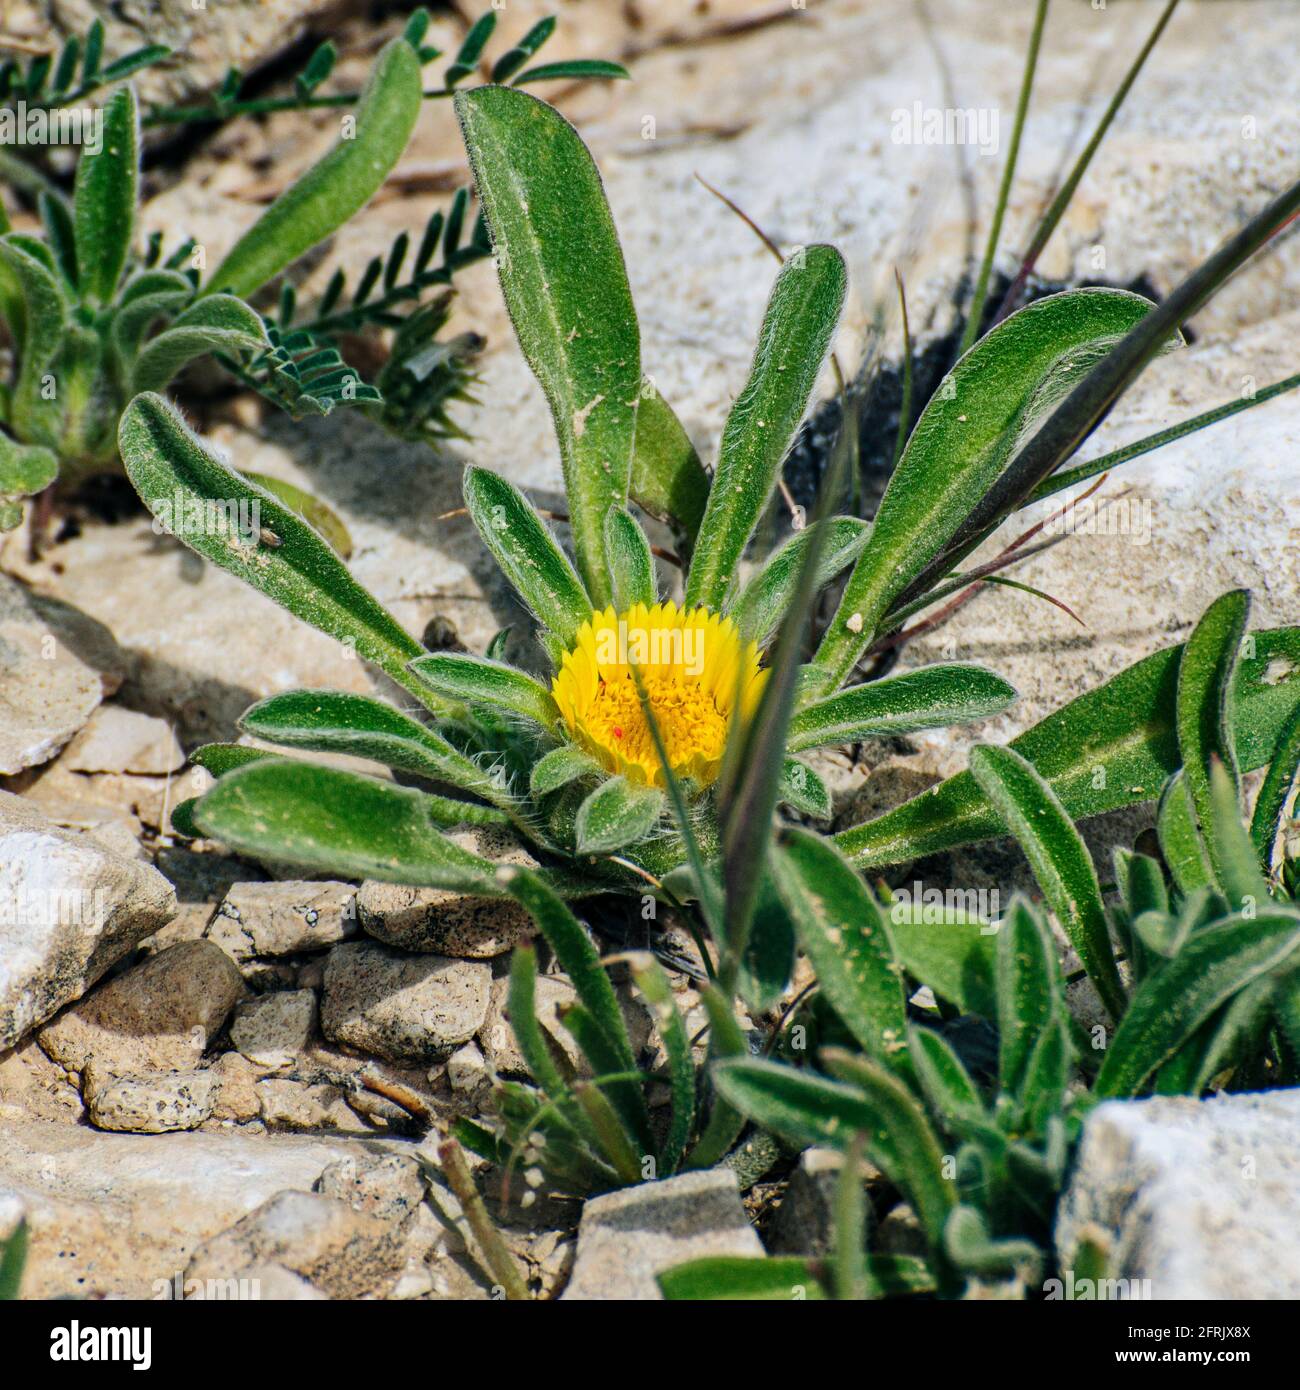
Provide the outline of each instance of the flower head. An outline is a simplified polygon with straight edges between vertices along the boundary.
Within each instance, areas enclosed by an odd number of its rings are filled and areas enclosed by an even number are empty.
[[[642,784],[664,786],[663,773],[637,688],[634,670],[638,670],[673,773],[706,786],[718,775],[732,718],[749,719],[753,714],[768,673],[759,669],[759,652],[754,642],[745,642],[731,620],[701,606],[688,611],[671,602],[648,607],[641,603],[618,615],[612,607],[596,613],[581,627],[552,684],[552,692],[571,736],[608,770]]]

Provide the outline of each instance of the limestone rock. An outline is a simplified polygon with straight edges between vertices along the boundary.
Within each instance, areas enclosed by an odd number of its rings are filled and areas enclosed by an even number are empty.
[[[119,773],[161,775],[176,771],[184,765],[185,755],[174,732],[165,720],[116,704],[101,705],[63,752],[61,761],[69,770],[84,773]]]
[[[262,995],[237,1006],[230,1031],[231,1043],[250,1061],[269,1068],[286,1066],[309,1045],[315,1030],[317,1015],[316,995],[310,990],[295,990]]]
[[[92,1063],[101,1076],[151,1070],[192,1068],[204,1053],[244,989],[241,977],[228,956],[209,941],[183,942],[153,956],[101,988],[40,1031],[41,1045],[50,1056],[76,1071]]]
[[[587,1201],[583,1208],[572,1277],[562,1298],[570,1300],[661,1300],[656,1275],[686,1261],[709,1256],[761,1256],[762,1246],[747,1218],[732,1174],[722,1169],[695,1172],[606,1194]]]
[[[205,1070],[158,1072],[110,1077],[101,1083],[93,1071],[88,1070],[82,1081],[89,1119],[99,1129],[133,1133],[154,1134],[195,1129],[213,1112],[216,1084],[212,1072]]]
[[[488,965],[433,956],[406,955],[376,944],[357,942],[334,946],[327,961],[321,1022],[326,1038],[392,1061],[429,1061],[443,1055],[474,1036],[485,1021],[491,980]]]
[[[8,1047],[84,992],[111,966],[143,938],[158,930],[175,913],[176,901],[171,887],[153,868],[106,851],[89,838],[55,827],[20,797],[0,791],[0,1049]]]
[[[1203,1300],[1300,1299],[1300,1089],[1218,1096],[1204,1101],[1176,1098],[1107,1102],[1087,1119],[1070,1186],[1059,1207],[1055,1237],[1062,1279],[1070,1278],[1079,1245],[1088,1239],[1108,1252],[1110,1278],[1131,1281],[1129,1297]]]
[[[371,1155],[345,1158],[330,1165],[318,1179],[315,1190],[323,1195],[349,1204],[353,1209],[389,1222],[403,1222],[420,1207],[424,1198],[425,1184],[414,1159],[398,1154],[377,1152]]]
[[[293,881],[237,883],[229,888],[208,928],[208,937],[241,962],[258,956],[275,957],[323,949],[355,935],[355,887],[344,882]]]

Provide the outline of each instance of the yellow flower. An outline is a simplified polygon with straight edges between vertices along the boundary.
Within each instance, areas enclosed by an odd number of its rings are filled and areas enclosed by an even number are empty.
[[[673,772],[707,786],[719,773],[731,720],[752,718],[768,673],[760,670],[757,645],[744,642],[732,621],[701,606],[689,611],[671,602],[648,607],[641,603],[618,615],[611,606],[584,623],[552,684],[552,692],[573,740],[595,756],[608,772],[623,774],[636,783],[664,786],[662,770],[637,691],[632,668],[638,669]]]

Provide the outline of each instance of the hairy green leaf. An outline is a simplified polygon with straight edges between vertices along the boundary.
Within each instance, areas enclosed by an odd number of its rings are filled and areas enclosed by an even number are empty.
[[[549,691],[537,681],[509,664],[487,660],[463,653],[439,652],[418,657],[410,663],[410,669],[434,691],[445,698],[470,704],[486,704],[523,717],[548,729],[553,728],[559,719],[559,713]]]
[[[584,799],[578,810],[575,822],[576,847],[580,854],[612,853],[645,838],[654,827],[664,808],[663,794],[658,789],[633,783],[620,775],[604,781]]]
[[[605,517],[604,530],[606,559],[615,608],[621,613],[639,603],[652,608],[658,598],[653,556],[647,539],[640,526],[626,510],[612,508]]]
[[[139,120],[133,87],[128,85],[117,89],[104,108],[102,140],[97,151],[85,150],[79,160],[75,182],[74,213],[77,272],[81,296],[93,304],[106,305],[112,300],[133,241],[138,193],[140,150]]]
[[[636,414],[634,449],[629,494],[648,514],[673,527],[688,545],[693,545],[708,500],[710,480],[684,427],[648,377],[642,382]]]

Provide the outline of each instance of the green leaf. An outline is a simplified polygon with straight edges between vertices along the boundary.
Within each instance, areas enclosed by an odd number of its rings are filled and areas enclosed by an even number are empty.
[[[851,1076],[852,1084],[829,1080],[766,1061],[728,1058],[715,1064],[713,1074],[716,1087],[723,1097],[764,1127],[800,1145],[827,1144],[846,1151],[858,1132],[866,1135],[865,1155],[906,1195],[933,1246],[938,1247],[948,1209],[955,1203],[955,1187],[943,1174],[943,1154],[923,1112],[900,1081],[874,1064],[842,1055],[834,1059]]]
[[[1100,886],[1090,854],[1060,800],[1029,761],[1011,749],[977,745],[970,753],[970,768],[975,779],[1019,843],[1052,910],[1066,932],[1113,1020],[1118,1021],[1125,1009],[1125,996],[1115,961]]]
[[[803,416],[837,324],[846,291],[847,275],[842,256],[832,247],[813,244],[782,266],[769,298],[748,381],[734,403],[723,430],[713,482],[686,584],[685,605],[704,605],[721,610],[730,594],[744,549],[776,486],[779,470]]]
[[[608,778],[588,795],[579,806],[575,822],[576,847],[580,854],[603,854],[612,853],[645,838],[655,826],[664,807],[663,793],[654,788],[632,783],[622,776]]]
[[[806,527],[793,535],[744,586],[727,611],[746,640],[752,640],[761,648],[766,646],[783,620],[795,593],[801,569],[814,533],[812,527]],[[821,550],[814,583],[819,590],[857,557],[866,543],[870,530],[870,524],[855,517],[833,517],[815,524],[826,527],[827,534]]]
[[[944,1231],[944,1248],[954,1266],[963,1271],[987,1278],[1014,1273],[1028,1284],[1038,1282],[1045,1256],[1044,1251],[1031,1240],[1016,1238],[993,1239],[981,1211],[974,1206],[963,1204],[953,1208],[949,1215]]]
[[[351,558],[353,547],[351,536],[342,520],[332,508],[310,493],[282,479],[251,470],[241,470],[244,476],[276,497],[316,529],[344,561]]]
[[[263,351],[271,346],[262,317],[239,299],[227,294],[214,294],[198,301],[178,316],[168,328],[147,343],[136,360],[131,377],[131,393],[161,391],[193,359],[212,353],[240,354]]]
[[[909,1031],[910,1044],[909,1051],[921,1090],[933,1113],[948,1132],[964,1137],[972,1130],[981,1131],[989,1125],[989,1118],[980,1091],[956,1053],[937,1032],[930,1028],[910,1026]]]
[[[103,134],[98,151],[85,150],[79,160],[75,182],[74,215],[78,280],[81,296],[93,304],[106,305],[111,302],[131,248],[139,193],[140,130],[134,90],[126,85],[115,92],[103,111]]]
[[[642,382],[636,414],[634,450],[629,491],[632,498],[650,515],[674,528],[688,544],[693,545],[708,499],[710,480],[688,435],[673,411],[648,378]]]
[[[787,746],[792,752],[831,744],[842,745],[870,737],[883,737],[977,720],[1006,709],[1018,696],[1014,688],[994,673],[974,664],[934,665],[847,689],[801,708],[791,720]]]
[[[482,468],[467,467],[463,487],[465,503],[480,537],[533,615],[567,647],[574,645],[579,628],[592,617],[593,606],[570,562],[550,535],[540,517],[519,490],[498,475]]]
[[[798,812],[820,821],[829,821],[833,813],[833,805],[830,793],[822,779],[810,766],[795,758],[786,758],[783,764],[779,794],[781,801]]]
[[[42,491],[56,480],[59,470],[58,457],[52,450],[39,446],[31,446],[18,443],[0,430],[0,496],[19,497],[32,495]]]
[[[69,289],[75,294],[78,283],[75,237],[75,229],[72,210],[62,197],[50,192],[42,192],[38,199],[38,207],[48,243],[56,266]]]
[[[54,273],[12,233],[0,239],[0,260],[17,306],[17,322],[6,308],[6,315],[19,340],[20,358],[18,375],[13,387],[12,401],[7,424],[18,433],[30,439],[34,432],[29,426],[50,410],[42,401],[42,383],[51,363],[64,346],[67,323],[67,306],[64,293]]]
[[[573,59],[549,64],[538,65],[528,69],[515,78],[513,85],[518,86],[526,83],[550,80],[629,79],[631,74],[621,65],[607,60]]]
[[[1216,755],[1211,756],[1209,772],[1209,821],[1207,838],[1214,847],[1218,862],[1218,882],[1231,910],[1245,913],[1257,910],[1271,899],[1270,889],[1257,861],[1248,831],[1243,823],[1237,785]]]
[[[709,1168],[720,1162],[737,1140],[745,1124],[745,1116],[715,1092],[712,1107],[706,1127],[688,1157],[687,1166],[692,1169]],[[724,997],[716,985],[710,984],[701,991],[701,999],[709,1019],[709,1056],[713,1060],[730,1057],[748,1056],[747,1040],[732,1010],[731,1001]]]
[[[558,722],[559,712],[549,691],[530,676],[507,663],[490,661],[467,654],[444,652],[421,656],[410,662],[410,669],[434,691],[450,700],[472,704],[486,704],[522,717],[551,730]]]
[[[252,706],[239,720],[240,729],[253,736],[281,746],[365,758],[462,789],[498,806],[513,807],[505,791],[486,772],[437,733],[386,702],[347,692],[300,690],[275,695]],[[225,768],[211,768],[218,776]],[[467,815],[475,808],[466,806]]]
[[[653,607],[658,598],[653,556],[647,538],[637,522],[626,510],[611,508],[605,517],[604,530],[606,562],[612,588],[614,606],[621,613],[638,604]]]
[[[1272,870],[1275,844],[1287,803],[1291,798],[1300,764],[1300,705],[1281,730],[1263,783],[1257,795],[1250,831],[1251,839],[1259,862],[1266,875]]]
[[[713,1256],[690,1261],[660,1273],[655,1277],[666,1300],[673,1301],[820,1301],[827,1298],[816,1261],[797,1257],[757,1257]]]
[[[1112,289],[1077,289],[1039,299],[992,329],[961,357],[922,412],[876,513],[871,538],[857,564],[815,660],[831,688],[843,682],[881,628],[887,614],[912,581],[944,549],[1035,426],[1153,306],[1139,295]]]
[[[936,996],[956,1006],[961,1012],[977,1014],[993,1022],[997,1017],[995,974],[997,928],[979,919],[979,915],[896,897],[889,909],[890,935],[907,972],[932,990]],[[918,881],[916,897],[925,893]],[[973,898],[978,890],[968,890]]]
[[[1180,763],[1175,725],[1175,696],[1181,647],[1173,647],[1147,657],[1095,690],[1082,695],[1010,743],[1046,779],[1071,817],[1079,819],[1154,798]],[[861,868],[890,864],[998,835],[1001,827],[996,814],[968,771],[944,782],[879,818],[839,833],[837,843]],[[1300,703],[1300,629],[1284,628],[1253,634],[1255,655],[1241,659],[1236,676],[1235,746],[1243,771],[1266,763],[1282,727]]]
[[[634,981],[650,1008],[667,1057],[671,1104],[669,1127],[659,1151],[658,1176],[667,1177],[677,1171],[693,1127],[696,1095],[694,1062],[689,1038],[666,975],[658,961],[647,953],[639,953],[628,960]]]
[[[883,911],[851,866],[831,844],[811,832],[790,829],[772,856],[772,872],[778,892],[795,926],[798,941],[815,972],[821,991],[865,1053],[907,1080],[913,1075],[908,1055],[907,1000],[900,967]]]
[[[602,770],[597,760],[577,747],[567,744],[550,751],[533,765],[530,776],[530,790],[534,798],[539,798],[557,790],[584,776],[602,774]]]
[[[421,67],[412,47],[399,36],[385,46],[355,107],[343,119],[354,122],[353,131],[272,204],[236,244],[208,280],[205,292],[225,291],[246,299],[299,257],[331,235],[365,205],[387,177],[405,149],[422,105]]]
[[[510,87],[485,86],[457,94],[455,104],[494,247],[503,291],[520,346],[546,394],[554,418],[579,571],[596,608],[610,603],[612,595],[604,560],[603,522],[609,507],[624,507],[628,495],[641,375],[639,332],[624,262],[597,168],[577,133],[554,108]]]
[[[591,939],[571,911],[536,871],[513,867],[502,870],[499,877],[505,888],[531,915],[576,991],[584,1007],[602,1030],[625,1071],[636,1070],[636,1060],[614,989]]]
[[[0,1301],[14,1301],[18,1299],[28,1248],[28,1227],[25,1219],[20,1219],[16,1227],[0,1249]]]
[[[583,1006],[575,1003],[559,1008],[560,1022],[576,1041],[593,1075],[602,1079],[598,1083],[606,1093],[624,1128],[641,1152],[649,1154],[655,1150],[641,1076],[633,1077],[626,1072],[617,1052],[593,1017]],[[608,1079],[620,1074],[619,1080]]]
[[[1207,848],[1216,878],[1222,883],[1223,871],[1219,850],[1211,833],[1212,821],[1210,775],[1210,758],[1217,757],[1226,765],[1235,788],[1238,775],[1232,742],[1234,674],[1249,614],[1250,596],[1246,589],[1227,592],[1208,607],[1185,646],[1179,668],[1177,698],[1177,726],[1184,776],[1195,819]]]
[[[423,684],[411,676],[406,665],[424,650],[352,576],[325,540],[291,509],[220,461],[186,426],[178,411],[160,396],[147,394],[135,398],[124,413],[119,428],[119,448],[129,477],[148,508],[163,521],[172,521],[171,532],[203,557],[228,570],[311,625],[351,647],[419,698],[426,699]],[[228,525],[242,503],[259,520],[259,531],[246,542]],[[268,533],[278,544],[265,543]],[[189,524],[197,515],[202,525]]]
[[[1127,1012],[1113,1038],[1092,1091],[1099,1097],[1129,1097],[1139,1094],[1145,1080],[1177,1051],[1219,1006],[1260,977],[1284,967],[1294,968],[1300,941],[1300,917],[1292,912],[1271,908],[1251,917],[1235,916],[1193,934],[1172,961],[1148,977],[1133,994]]]
[[[497,897],[504,895],[494,863],[462,848],[442,835],[431,820],[422,793],[372,778],[294,759],[262,757],[223,776],[196,806],[193,819],[204,834],[252,857],[289,863],[343,877],[362,878]]]
[[[1179,769],[1169,779],[1162,792],[1157,811],[1157,829],[1161,852],[1178,887],[1186,895],[1211,884],[1214,877],[1205,845],[1197,829],[1183,770]]]
[[[1015,1098],[1022,1093],[1031,1058],[1040,1037],[1058,1021],[1062,986],[1053,943],[1045,925],[1024,898],[1015,897],[998,933],[996,966],[999,1045],[999,1081],[1002,1094]]]
[[[118,300],[110,332],[110,340],[124,377],[129,373],[144,336],[156,320],[173,314],[189,303],[195,293],[193,285],[185,275],[173,270],[143,271],[129,281]]]
[[[1197,1031],[1156,1074],[1153,1089],[1156,1094],[1198,1096],[1223,1072],[1258,1056],[1279,990],[1285,987],[1287,978],[1296,978],[1293,973],[1280,980],[1271,972],[1242,989],[1204,1023]]]

